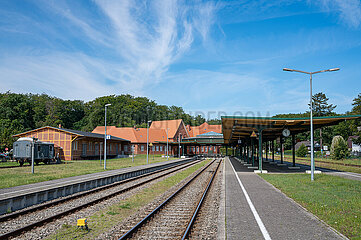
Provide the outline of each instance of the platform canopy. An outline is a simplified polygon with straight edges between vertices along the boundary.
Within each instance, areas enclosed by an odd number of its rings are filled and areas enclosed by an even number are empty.
[[[264,140],[273,140],[281,136],[284,129],[288,129],[291,135],[294,134],[310,131],[310,118],[285,118],[263,117],[254,117],[232,116],[222,116],[222,128],[225,144],[237,144],[239,139],[249,139],[254,131],[256,133],[262,131],[262,136]],[[315,129],[327,126],[335,125],[343,121],[361,118],[361,115],[349,115],[347,116],[337,116],[317,117],[313,117],[313,125]]]

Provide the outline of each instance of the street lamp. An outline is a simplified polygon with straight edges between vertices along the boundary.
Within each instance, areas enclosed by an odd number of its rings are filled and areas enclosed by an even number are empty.
[[[168,130],[169,128],[166,129],[167,131],[166,130],[167,136],[167,152],[166,150],[167,154],[167,160],[169,160],[169,152],[168,139]]]
[[[283,71],[296,72],[308,74],[310,75],[310,122],[311,140],[311,181],[315,180],[314,179],[314,170],[315,166],[314,161],[314,147],[313,128],[313,115],[312,110],[313,112],[312,95],[312,75],[315,74],[319,73],[336,71],[340,70],[339,68],[335,68],[324,70],[313,72],[307,72],[299,70],[296,70],[287,68],[283,68]]]
[[[106,121],[107,117],[106,119],[107,113],[107,107],[112,105],[110,104],[106,104],[105,107],[105,128],[104,143],[104,170],[106,170],[106,154],[107,150],[106,146],[107,136],[107,119]]]
[[[179,154],[178,156],[179,156],[180,159],[181,157],[180,152],[181,148],[180,150],[181,146],[180,144],[182,135],[180,133],[178,137],[179,139],[179,150],[178,148],[179,152],[178,150]]]
[[[153,122],[150,120],[147,122],[147,165],[149,162],[149,123]]]

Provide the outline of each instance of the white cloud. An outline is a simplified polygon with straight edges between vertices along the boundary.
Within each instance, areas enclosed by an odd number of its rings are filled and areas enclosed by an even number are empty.
[[[345,23],[351,27],[357,28],[360,26],[361,22],[361,2],[358,0],[320,0],[320,2],[322,6],[325,10],[329,10],[334,9],[338,11],[340,15],[340,19]]]
[[[5,91],[9,90],[12,91],[26,93],[46,93],[55,96],[67,99],[76,99],[91,100],[93,97],[111,93],[112,89],[99,79],[90,69],[95,68],[99,68],[100,63],[81,54],[71,55],[66,55],[60,53],[44,56],[24,56],[9,57],[0,61],[0,79],[5,80],[1,82],[2,89]]]
[[[200,36],[203,41],[207,40],[210,28],[214,21],[216,6],[210,3],[200,3],[194,6],[181,1],[132,1],[128,0],[120,1],[99,1],[95,0],[91,8],[81,8],[76,4],[66,4],[65,2],[51,1],[34,2],[51,21],[40,21],[41,18],[35,18],[25,15],[21,18],[17,17],[16,26],[29,26],[27,22],[20,19],[30,19],[33,26],[40,26],[34,31],[28,31],[34,39],[42,39],[51,48],[45,49],[33,47],[31,49],[21,48],[17,51],[3,54],[0,59],[2,63],[0,84],[7,89],[25,92],[49,92],[57,96],[68,98],[72,98],[73,94],[65,92],[74,92],[79,98],[90,99],[99,95],[127,93],[142,95],[151,86],[162,81],[162,76],[174,62],[190,49],[195,39]],[[93,52],[78,46],[83,44],[91,48]],[[24,66],[19,70],[18,65]]]
[[[204,6],[200,6],[200,10],[191,9],[189,6],[177,1],[155,1],[151,2],[127,1],[95,1],[99,6],[105,15],[109,20],[114,31],[114,37],[115,47],[122,58],[126,59],[125,63],[129,72],[128,76],[131,84],[136,84],[141,88],[153,83],[161,81],[161,76],[168,70],[169,66],[190,49],[197,29],[202,36],[203,40],[207,38],[207,34],[214,17],[212,13],[215,9],[209,3]],[[197,20],[202,17],[202,22]]]

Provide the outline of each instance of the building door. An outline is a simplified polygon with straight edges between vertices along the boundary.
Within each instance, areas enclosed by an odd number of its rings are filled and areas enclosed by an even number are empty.
[[[82,144],[82,155],[85,156],[87,155],[87,144]]]
[[[95,155],[99,155],[100,154],[99,151],[99,145],[97,142],[95,145]]]

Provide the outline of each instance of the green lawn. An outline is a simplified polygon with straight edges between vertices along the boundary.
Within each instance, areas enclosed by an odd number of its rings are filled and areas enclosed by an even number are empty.
[[[9,161],[9,160],[5,162],[0,162],[0,169],[1,167],[10,166],[19,166],[19,164],[15,161]]]
[[[89,232],[80,229],[76,227],[76,222],[70,225],[64,225],[53,235],[46,239],[95,239],[102,233],[108,231],[114,226],[119,224],[127,217],[135,213],[142,207],[149,203],[169,189],[180,182],[198,169],[210,162],[209,160],[205,160],[166,179],[152,185],[129,198],[123,200],[118,203],[108,207],[106,209],[102,210],[91,216],[86,216],[88,221]]]
[[[361,182],[324,174],[316,175],[314,182],[311,182],[308,174],[260,174],[260,176],[307,209],[331,226],[346,236],[351,239],[361,239]]]
[[[335,170],[353,172],[357,173],[361,173],[361,159],[352,159],[336,160],[329,158],[315,158],[315,163],[316,167],[321,167]],[[308,156],[307,158],[301,157],[296,157],[296,163],[308,165],[310,165],[310,159]],[[284,161],[291,162],[292,162],[292,156],[290,156],[286,155],[285,157],[284,155]],[[280,155],[275,155],[275,160],[280,160]],[[358,167],[354,166],[340,165],[341,164],[348,164],[357,165]]]
[[[29,167],[0,169],[0,188],[6,188],[21,185],[56,179],[80,175],[104,171],[104,163],[99,160],[81,160],[77,161],[67,161],[63,164],[56,164],[48,165],[40,164],[35,167],[35,173],[31,175],[31,168]],[[108,159],[107,162],[107,170],[111,170],[141,165],[146,165],[146,155],[139,155],[134,158],[134,163],[132,162],[132,158]],[[149,163],[154,163],[168,160],[159,156],[151,156],[149,159]],[[170,160],[175,158],[169,158]]]

